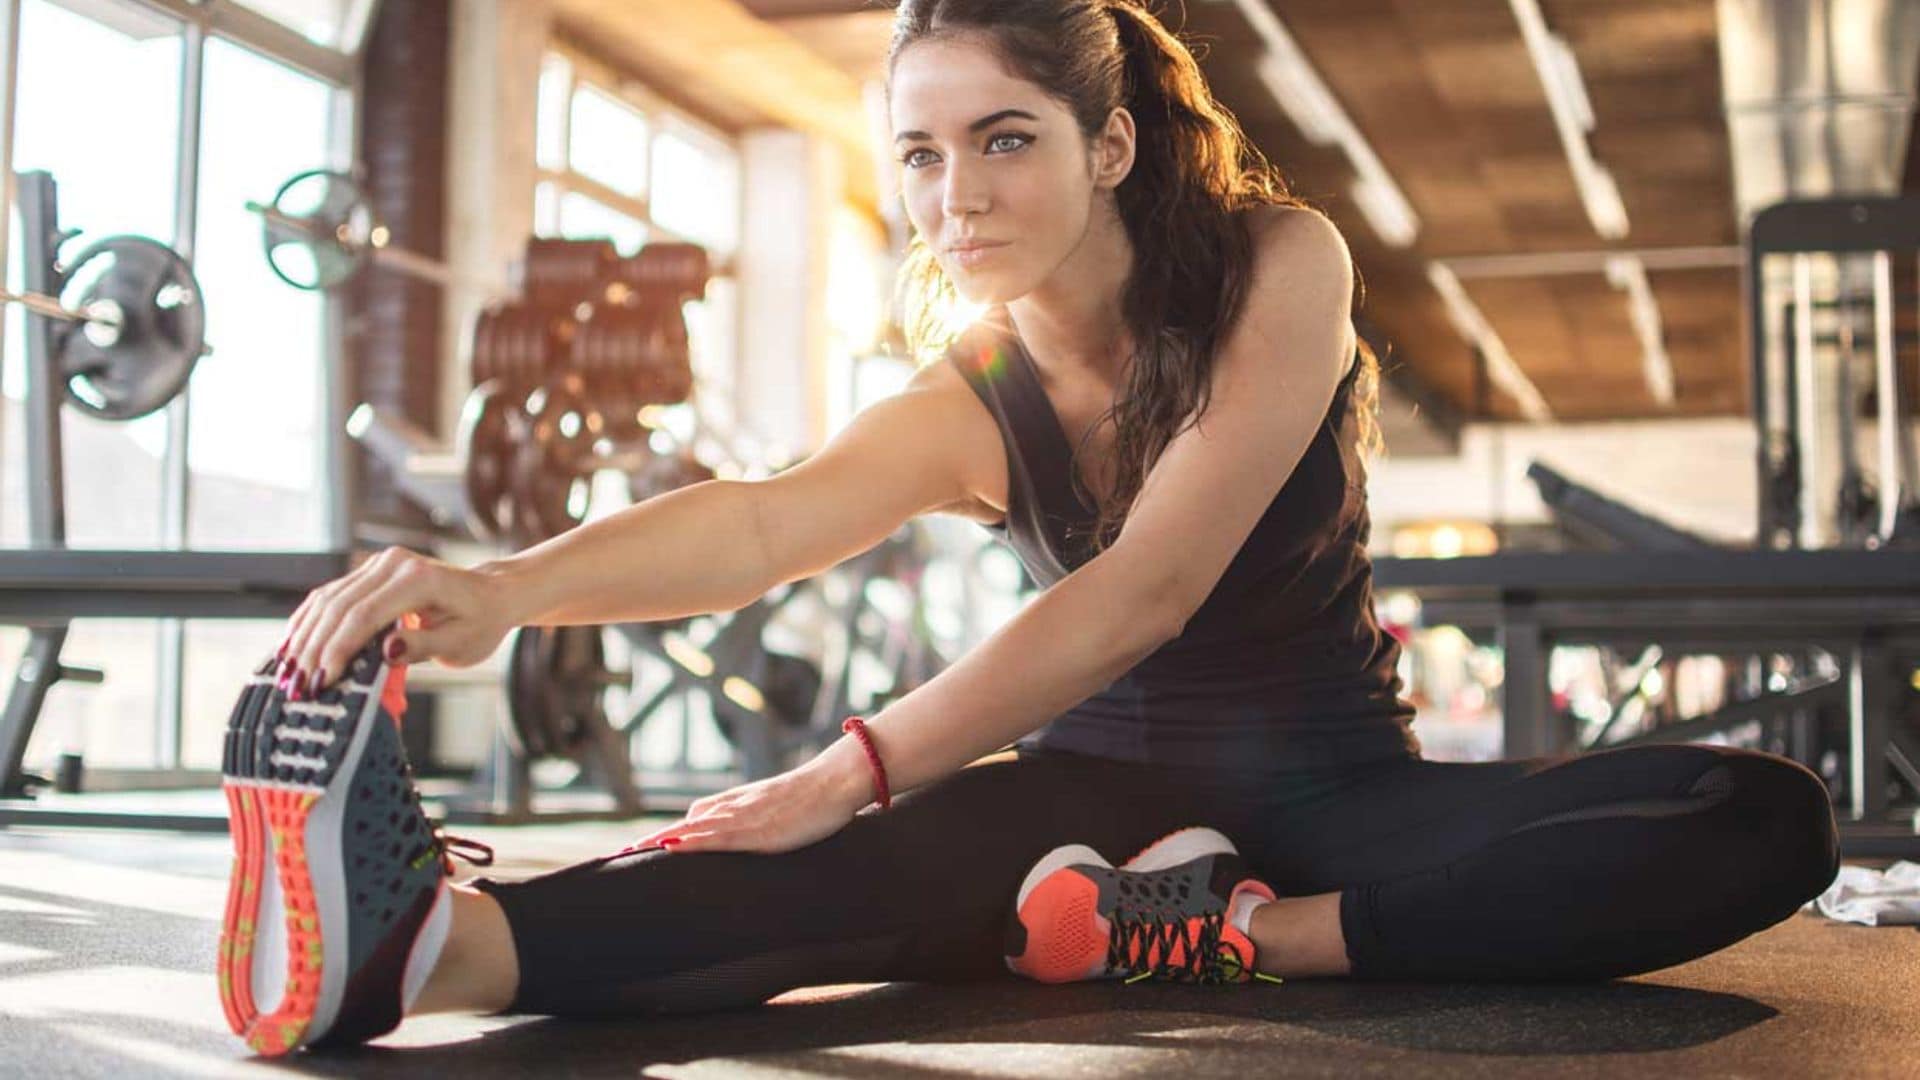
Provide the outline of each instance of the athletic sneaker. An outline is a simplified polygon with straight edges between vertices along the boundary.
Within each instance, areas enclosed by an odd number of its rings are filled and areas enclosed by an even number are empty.
[[[1006,962],[1013,972],[1048,984],[1118,977],[1130,983],[1152,978],[1175,982],[1209,984],[1283,980],[1255,971],[1253,942],[1227,920],[1235,901],[1244,895],[1273,900],[1273,890],[1248,874],[1235,848],[1223,834],[1208,828],[1188,828],[1161,838],[1116,869],[1094,849],[1078,844],[1059,847],[1037,862],[1021,885],[1008,927]]]
[[[363,1041],[391,1031],[430,970],[451,918],[447,840],[435,832],[421,809],[397,728],[405,706],[403,665],[389,666],[381,660],[385,631],[360,651],[336,685],[293,702],[275,685],[273,660],[257,670],[235,706],[224,738],[223,771],[235,856],[219,952],[219,987],[230,1027],[260,1054],[281,1055],[298,1047]]]

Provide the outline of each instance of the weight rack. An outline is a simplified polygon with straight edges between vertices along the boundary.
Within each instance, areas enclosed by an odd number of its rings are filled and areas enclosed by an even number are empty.
[[[65,383],[56,365],[52,325],[45,318],[29,317],[26,324],[27,353],[26,444],[29,548],[0,552],[0,622],[30,627],[29,641],[11,680],[0,722],[0,827],[27,824],[223,831],[226,815],[153,814],[41,808],[30,801],[34,780],[23,771],[24,754],[49,689],[60,680],[99,682],[106,673],[65,665],[60,658],[72,618],[108,616],[212,618],[259,618],[289,615],[309,590],[346,572],[349,561],[346,552],[239,553],[181,551],[71,550],[66,547],[63,446],[60,425]],[[22,228],[23,282],[28,291],[57,296],[64,282],[55,261],[59,246],[68,235],[58,226],[56,182],[49,173],[37,171],[17,174],[17,201]]]

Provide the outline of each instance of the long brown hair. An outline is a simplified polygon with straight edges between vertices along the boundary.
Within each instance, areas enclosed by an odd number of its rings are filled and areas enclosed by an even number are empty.
[[[1209,403],[1214,355],[1245,301],[1254,252],[1243,209],[1264,205],[1306,207],[1213,96],[1191,51],[1137,0],[900,0],[888,57],[888,71],[907,45],[965,33],[985,40],[1008,68],[1069,108],[1087,139],[1099,134],[1114,107],[1125,107],[1135,120],[1138,141],[1132,170],[1116,190],[1117,208],[1137,257],[1122,297],[1122,313],[1137,349],[1114,403],[1089,429],[1087,438],[1110,418],[1115,425],[1116,483],[1093,528],[1094,551],[1106,548],[1117,535],[1148,471],[1187,420],[1197,421]],[[922,236],[913,236],[899,276],[903,328],[910,351],[922,363],[941,357],[959,334],[949,318],[958,296]],[[1382,449],[1377,422],[1378,361],[1363,340],[1354,396],[1364,454]],[[1070,470],[1077,494],[1092,504],[1077,468],[1083,437]]]

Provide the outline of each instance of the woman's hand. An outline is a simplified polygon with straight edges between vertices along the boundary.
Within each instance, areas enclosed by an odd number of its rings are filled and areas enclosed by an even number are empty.
[[[658,846],[674,852],[723,851],[779,853],[810,845],[842,829],[871,798],[871,780],[863,750],[844,737],[805,765],[788,772],[696,800],[683,819],[640,838],[629,850]]]
[[[388,636],[385,649],[388,662],[436,660],[449,667],[468,667],[492,655],[513,623],[502,574],[465,569],[393,546],[368,559],[346,575],[312,591],[292,616],[281,651],[283,680],[296,698],[307,696],[335,681],[358,651],[380,631],[410,616]]]

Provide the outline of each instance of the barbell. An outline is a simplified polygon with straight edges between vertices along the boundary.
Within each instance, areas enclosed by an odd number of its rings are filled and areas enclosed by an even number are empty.
[[[64,324],[52,333],[53,364],[70,401],[83,410],[106,420],[131,420],[158,410],[174,397],[188,381],[200,357],[213,353],[205,340],[204,296],[188,262],[166,244],[138,235],[116,235],[93,244],[54,277],[61,283],[60,296],[0,290],[0,303],[16,303],[36,316]]]

